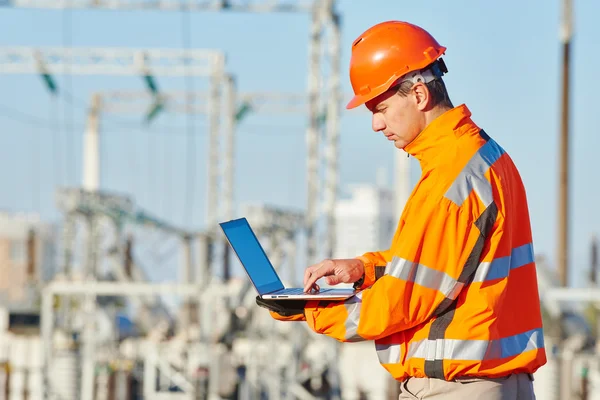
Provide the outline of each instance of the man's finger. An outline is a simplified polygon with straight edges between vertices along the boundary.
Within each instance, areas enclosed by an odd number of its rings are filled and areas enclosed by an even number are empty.
[[[313,266],[309,267],[305,270],[303,281],[303,283],[305,286],[307,282],[311,275]]]
[[[308,273],[308,277],[304,284],[304,291],[309,292],[312,288],[316,281],[324,276],[331,275],[333,272],[333,268],[327,266],[325,262],[322,262],[319,267],[315,269]]]
[[[316,281],[320,278],[316,273],[312,273],[307,280],[304,285],[304,292],[308,293],[309,292],[311,291],[316,284]]]
[[[313,287],[316,283],[316,281],[322,277],[323,271],[324,273],[323,268],[318,268],[309,273],[307,278],[304,284],[304,290],[305,292],[309,292]]]
[[[306,268],[304,275],[304,280],[302,281],[306,284],[307,281],[312,273],[314,273],[314,271],[321,267],[323,263],[323,261],[318,263],[317,263],[310,266]]]

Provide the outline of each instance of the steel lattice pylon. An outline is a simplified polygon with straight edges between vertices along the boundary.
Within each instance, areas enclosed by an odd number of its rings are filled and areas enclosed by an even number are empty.
[[[217,149],[219,141],[219,110],[222,88],[226,82],[225,65],[225,55],[221,50],[202,49],[91,48],[87,47],[71,48],[54,47],[42,48],[18,47],[0,47],[0,74],[38,74],[51,76],[61,74],[86,75],[151,76],[201,76],[209,79],[212,94],[208,103],[210,108],[209,158],[214,159],[219,157],[213,149]],[[215,190],[207,190],[207,216],[215,218],[217,214],[218,200]],[[83,186],[89,190],[98,190],[98,172],[93,172],[84,179]],[[209,185],[217,186],[218,174],[215,164],[209,162],[208,171]],[[98,145],[93,143],[84,150],[91,157],[97,156],[97,152],[93,147]],[[97,164],[97,160],[91,162]]]
[[[310,32],[308,72],[308,92],[309,100],[307,140],[307,191],[306,218],[308,261],[313,263],[318,256],[331,256],[335,245],[335,222],[334,209],[337,198],[338,176],[340,86],[340,17],[334,9],[335,0],[137,0],[0,0],[0,6],[56,9],[71,8],[81,9],[148,10],[234,11],[239,12],[262,13],[288,12],[295,13],[310,13],[312,17]],[[317,223],[319,219],[319,206],[321,184],[319,165],[322,107],[326,108],[326,115],[324,156],[325,162],[325,179],[323,200],[323,208],[326,220],[326,235],[322,248],[318,251]],[[324,78],[321,67],[325,62],[321,53],[329,54],[329,74],[326,85],[322,85]],[[4,68],[9,68],[9,63],[5,63]]]

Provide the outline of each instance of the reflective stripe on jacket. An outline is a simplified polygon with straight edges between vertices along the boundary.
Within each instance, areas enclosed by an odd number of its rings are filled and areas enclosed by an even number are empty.
[[[308,302],[305,313],[306,321],[314,331],[342,341],[374,340],[381,364],[399,381],[409,377],[432,377],[450,380],[460,376],[496,377],[519,372],[533,373],[546,362],[536,273],[526,194],[519,174],[509,155],[471,120],[468,108],[463,105],[446,112],[431,123],[405,150],[420,161],[422,174],[406,205],[389,249],[360,256],[365,264],[364,291],[351,299],[322,306],[317,302]]]

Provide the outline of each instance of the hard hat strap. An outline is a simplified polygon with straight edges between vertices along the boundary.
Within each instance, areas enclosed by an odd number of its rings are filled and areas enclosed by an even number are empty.
[[[444,74],[448,72],[444,61],[440,58],[426,68],[421,70],[412,71],[400,78],[394,86],[396,86],[408,81],[412,82],[414,84],[421,82],[426,84],[436,79],[441,78]]]
[[[398,83],[399,85],[403,83],[408,81],[414,84],[420,82],[425,84],[430,82],[436,79],[437,77],[429,67],[428,69],[413,71],[405,75],[400,79]]]

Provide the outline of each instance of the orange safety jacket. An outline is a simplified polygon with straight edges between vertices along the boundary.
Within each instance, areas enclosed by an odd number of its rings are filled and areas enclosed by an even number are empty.
[[[525,190],[518,171],[509,155],[470,119],[471,113],[464,104],[436,118],[405,150],[421,162],[422,175],[405,206],[389,250],[359,255],[365,266],[364,291],[344,302],[321,303],[309,301],[302,317],[314,331],[345,342],[374,340],[379,360],[397,381],[413,377],[429,377],[450,380],[460,377],[498,377],[520,372],[533,373],[546,362],[540,305],[529,215]],[[277,319],[290,320],[276,314],[270,313]]]

